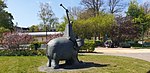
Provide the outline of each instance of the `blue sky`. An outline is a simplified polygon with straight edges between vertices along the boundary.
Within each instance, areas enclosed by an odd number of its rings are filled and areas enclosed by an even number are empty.
[[[78,6],[80,2],[80,0],[7,0],[6,3],[8,7],[7,9],[14,17],[14,23],[16,23],[17,21],[18,25],[17,26],[23,27],[27,27],[38,24],[41,22],[38,16],[38,11],[40,10],[39,8],[40,2],[46,2],[50,3],[51,6],[53,11],[56,14],[54,15],[60,19],[65,15],[65,11],[59,6],[61,3],[65,6],[67,7],[71,7]],[[139,3],[141,3],[147,0],[138,0]]]

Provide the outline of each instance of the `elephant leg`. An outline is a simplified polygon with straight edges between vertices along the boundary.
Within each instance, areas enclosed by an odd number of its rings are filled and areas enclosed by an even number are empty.
[[[48,56],[47,55],[48,59],[47,66],[50,67],[51,67],[51,58]]]
[[[59,60],[52,59],[51,62],[51,67],[54,69],[58,69],[59,67]]]
[[[73,62],[73,64],[79,64],[78,53],[76,52],[73,56],[72,58]]]
[[[68,65],[72,65],[73,64],[73,60],[71,59],[68,60],[67,59],[65,64]]]
[[[73,60],[73,64],[79,64],[79,61],[77,57],[72,58]]]

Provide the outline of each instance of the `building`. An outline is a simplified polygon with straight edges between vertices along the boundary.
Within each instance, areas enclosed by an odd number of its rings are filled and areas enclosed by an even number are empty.
[[[59,34],[57,35],[61,34],[60,35],[64,33],[60,32],[47,32],[47,35],[46,32],[27,32],[25,33],[19,33],[21,34],[25,34],[33,36],[34,40],[34,41],[41,42],[46,42],[46,34],[47,36],[51,35],[55,35]]]
[[[17,32],[29,32],[29,28],[19,27],[16,26],[15,28],[14,26],[14,30]]]

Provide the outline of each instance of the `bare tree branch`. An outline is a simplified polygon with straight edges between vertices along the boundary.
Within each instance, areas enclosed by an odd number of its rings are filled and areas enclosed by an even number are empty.
[[[126,6],[125,2],[124,4],[123,1],[123,0],[108,0],[109,12],[113,14],[116,13],[124,11],[123,10]]]
[[[144,11],[146,14],[150,13],[150,2],[148,0],[147,2],[143,2],[145,3],[141,5],[143,7]]]
[[[81,5],[85,6],[86,9],[89,10],[87,9],[92,9],[94,12],[94,16],[96,16],[99,12],[101,8],[104,3],[103,0],[81,0]]]

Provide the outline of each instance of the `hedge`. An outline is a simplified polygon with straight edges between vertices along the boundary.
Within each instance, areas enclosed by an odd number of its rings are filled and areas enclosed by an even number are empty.
[[[26,49],[22,50],[0,50],[0,56],[42,56],[46,54],[46,51],[44,50],[33,50]]]
[[[39,42],[33,42],[32,44],[31,42],[30,48],[36,50],[41,47],[41,44],[43,43]]]
[[[95,46],[98,47],[99,46],[103,47],[104,46],[104,42],[101,40],[96,40],[95,42]]]
[[[46,50],[42,49],[35,50],[33,49],[31,50],[27,49],[13,50],[8,49],[6,50],[0,50],[0,56],[42,56],[46,55]],[[87,40],[89,41],[86,40],[84,43],[84,46],[81,47],[79,51],[80,52],[93,52],[95,48],[96,45],[95,42],[90,40],[91,41]]]
[[[85,41],[84,44],[85,45],[81,47],[79,51],[80,52],[93,52],[95,48],[95,42],[93,41]]]

